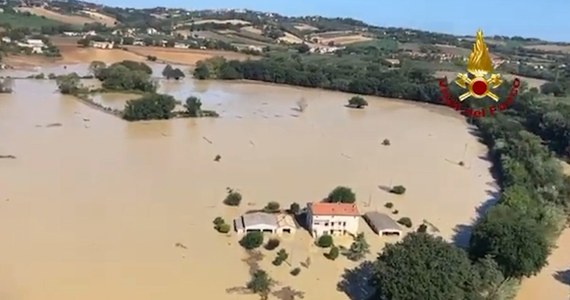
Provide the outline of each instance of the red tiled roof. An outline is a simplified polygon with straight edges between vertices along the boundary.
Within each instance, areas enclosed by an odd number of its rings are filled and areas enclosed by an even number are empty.
[[[325,215],[346,216],[359,216],[360,214],[356,205],[357,204],[343,203],[332,203],[317,202],[313,203],[309,203],[308,207],[313,215]]]

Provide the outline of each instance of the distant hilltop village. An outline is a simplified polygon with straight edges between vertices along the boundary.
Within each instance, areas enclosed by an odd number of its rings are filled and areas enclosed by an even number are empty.
[[[310,53],[341,57],[347,55],[374,55],[377,63],[389,68],[399,68],[407,61],[429,68],[450,71],[464,67],[473,43],[473,36],[459,36],[400,28],[373,26],[352,18],[330,18],[318,16],[291,17],[269,12],[262,12],[245,9],[215,9],[195,11],[178,8],[159,7],[143,9],[112,7],[80,1],[23,0],[0,0],[0,14],[10,14],[9,23],[13,26],[24,26],[44,35],[42,46],[37,40],[33,34],[15,35],[8,39],[3,39],[1,43],[12,43],[13,49],[22,53],[58,55],[56,49],[50,47],[48,36],[63,36],[75,40],[80,46],[104,49],[124,48],[129,46],[231,51],[260,56],[275,52],[296,51],[301,54]],[[533,38],[494,36],[485,36],[494,67],[505,73],[512,73],[551,81],[552,69],[566,64],[564,59],[567,45],[562,43],[549,43]]]

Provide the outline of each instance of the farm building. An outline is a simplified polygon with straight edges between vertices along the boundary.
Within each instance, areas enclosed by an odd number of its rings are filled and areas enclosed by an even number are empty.
[[[295,222],[290,215],[282,214],[273,214],[262,212],[255,212],[242,215],[242,216],[234,220],[234,227],[237,233],[241,234],[249,232],[260,231],[275,234],[290,233],[294,233],[297,227]]]
[[[390,216],[379,212],[374,211],[372,212],[368,212],[364,214],[364,218],[373,230],[375,232],[380,236],[389,235],[395,235],[399,236],[403,233],[401,229],[397,222],[393,220]]]

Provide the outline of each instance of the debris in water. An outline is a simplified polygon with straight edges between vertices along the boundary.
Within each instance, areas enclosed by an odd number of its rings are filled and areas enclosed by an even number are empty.
[[[88,122],[91,120],[88,118],[83,118],[83,121]]]
[[[249,140],[249,143],[253,146],[255,146],[255,143],[251,140]]]
[[[187,249],[187,247],[181,243],[177,243],[176,242],[175,247],[184,248],[182,249]]]
[[[0,159],[16,159],[16,156],[12,155],[0,155]]]
[[[216,155],[214,159],[214,161],[219,162],[221,158],[221,156],[220,155]]]
[[[213,142],[207,138],[203,136],[203,139],[209,143],[209,144],[213,144]]]
[[[343,153],[341,153],[342,156],[348,159],[351,159],[351,157]]]
[[[55,127],[60,127],[63,125],[60,123],[52,123],[48,124],[45,126],[46,128]]]

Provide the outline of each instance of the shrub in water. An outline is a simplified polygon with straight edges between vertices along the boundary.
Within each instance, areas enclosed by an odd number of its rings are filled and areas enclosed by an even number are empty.
[[[217,226],[218,226],[225,223],[225,220],[221,217],[217,217],[213,220],[213,224]]]
[[[273,238],[269,240],[265,246],[265,249],[270,251],[276,249],[280,244],[280,240],[278,239]]]
[[[407,227],[410,228],[412,227],[412,222],[410,218],[407,217],[403,217],[401,218],[397,221],[398,223]]]
[[[423,233],[427,232],[427,225],[423,224],[422,224],[418,227],[417,232]]]
[[[331,260],[336,260],[334,259],[338,258],[340,252],[338,247],[334,246],[333,246],[328,253],[325,254],[325,257]]]
[[[281,205],[277,202],[271,201],[265,206],[264,210],[268,212],[277,212],[279,210],[280,206]]]
[[[302,270],[298,267],[296,268],[295,268],[292,270],[291,270],[290,274],[294,276],[297,276],[301,271]]]
[[[392,187],[393,188],[389,191],[392,193],[400,195],[404,194],[406,192],[406,188],[405,187],[401,185],[399,185]]]
[[[332,246],[333,244],[333,240],[332,236],[328,235],[323,235],[318,239],[317,244],[318,246],[323,248],[327,248]]]
[[[384,206],[389,209],[391,209],[393,207],[393,203],[389,202],[387,202]]]
[[[239,203],[240,205],[242,199],[242,195],[240,193],[232,191],[230,191],[224,201],[224,204],[231,206],[239,206]]]
[[[222,224],[221,224],[216,227],[217,230],[221,233],[227,233],[231,230],[231,226],[228,224],[224,224],[226,223]]]
[[[248,232],[239,242],[242,247],[249,250],[257,248],[261,246],[263,242],[263,233],[261,232]]]

